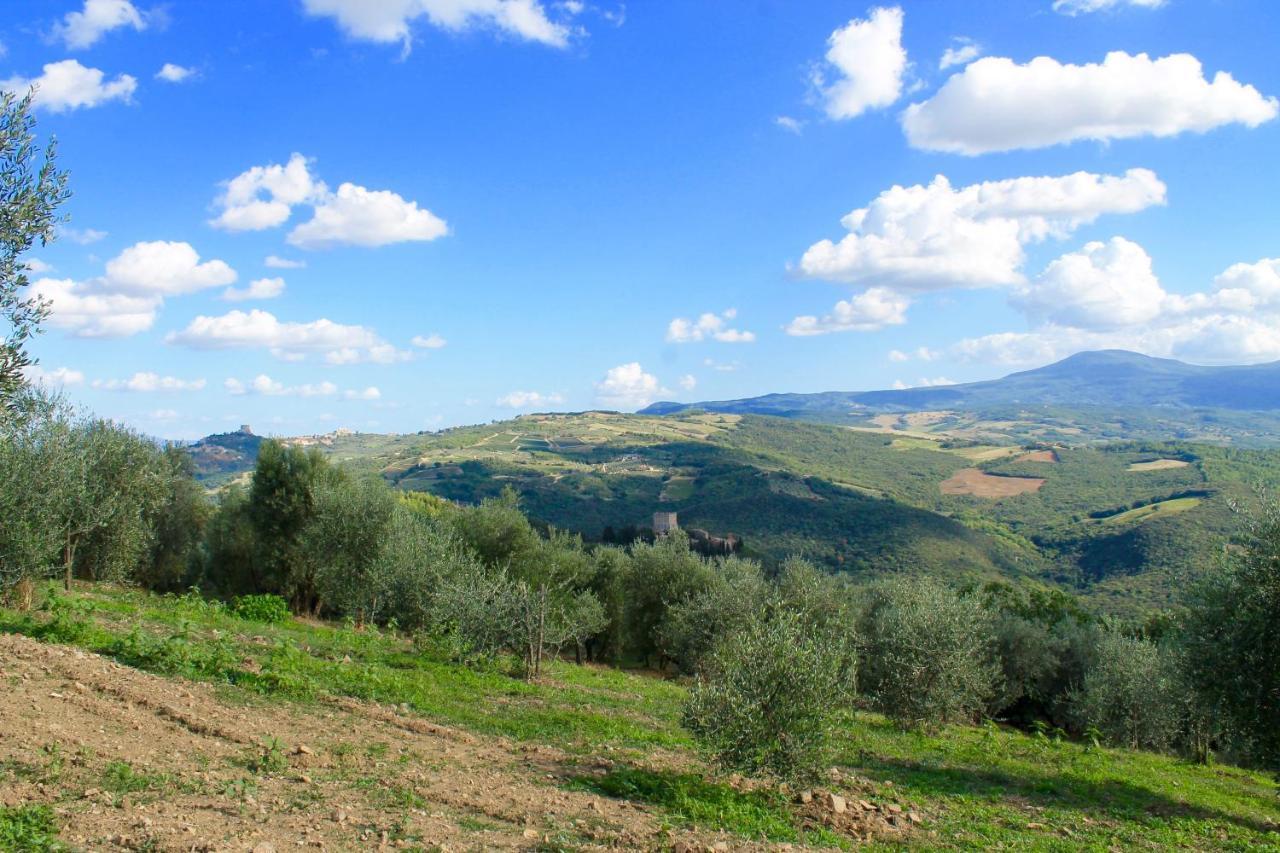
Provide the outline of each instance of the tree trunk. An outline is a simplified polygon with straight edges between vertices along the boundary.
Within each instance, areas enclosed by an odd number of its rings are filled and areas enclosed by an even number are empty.
[[[64,564],[64,590],[70,593],[72,585],[74,550],[70,534],[68,534],[64,546],[63,556]]]

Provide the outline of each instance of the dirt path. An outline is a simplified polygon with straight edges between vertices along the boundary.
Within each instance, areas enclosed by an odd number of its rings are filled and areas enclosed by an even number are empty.
[[[238,691],[150,675],[68,647],[46,645],[22,636],[0,636],[0,795],[0,805],[50,804],[69,845],[94,850],[238,851],[426,849],[531,849],[546,842],[586,849],[664,847],[684,840],[703,850],[722,839],[663,830],[660,816],[634,804],[563,789],[565,779],[608,766],[603,763],[580,765],[559,750],[474,736],[400,713],[397,709],[348,700],[305,706],[247,699]]]

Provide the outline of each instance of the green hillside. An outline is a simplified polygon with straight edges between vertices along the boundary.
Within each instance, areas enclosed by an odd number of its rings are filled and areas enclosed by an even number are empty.
[[[523,416],[509,421],[413,435],[332,434],[293,442],[315,445],[345,467],[381,474],[399,488],[471,503],[514,487],[532,518],[595,540],[627,540],[650,526],[654,511],[676,511],[682,527],[742,537],[745,552],[773,564],[797,553],[858,576],[891,571],[1034,578],[1063,584],[1107,609],[1125,611],[1168,604],[1188,574],[1214,561],[1238,524],[1228,504],[1251,501],[1255,484],[1280,482],[1280,451],[1223,448],[1215,445],[1122,442],[1087,446],[974,442],[927,431],[938,423],[927,418],[864,429],[771,417],[689,412],[665,416],[589,413]],[[246,454],[241,468],[219,469],[210,483],[223,482],[253,462]],[[955,482],[972,493],[945,494]],[[1002,496],[1010,487],[1032,491]]]

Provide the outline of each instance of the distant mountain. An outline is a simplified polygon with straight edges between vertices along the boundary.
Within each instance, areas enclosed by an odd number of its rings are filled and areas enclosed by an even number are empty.
[[[192,459],[197,479],[216,482],[227,479],[252,468],[256,463],[260,445],[264,439],[245,427],[237,431],[207,436],[187,446],[186,450]]]
[[[766,414],[797,418],[828,419],[871,412],[889,413],[934,410],[982,411],[1018,407],[1096,407],[1106,409],[1219,409],[1242,412],[1280,412],[1280,362],[1249,366],[1206,367],[1119,350],[1083,352],[1047,366],[1012,374],[1000,379],[939,387],[861,392],[829,392],[806,394],[771,394],[754,398],[686,404],[660,401],[643,410],[642,414],[667,414],[693,409],[734,414]]]

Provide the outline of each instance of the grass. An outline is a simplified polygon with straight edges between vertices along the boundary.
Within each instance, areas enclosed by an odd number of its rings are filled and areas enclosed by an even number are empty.
[[[56,598],[51,611],[28,615],[0,609],[0,629],[100,652],[142,669],[218,683],[225,697],[242,697],[247,708],[261,701],[307,703],[341,695],[407,706],[411,713],[473,732],[560,747],[578,756],[609,756],[615,769],[602,776],[577,776],[571,785],[656,808],[674,825],[724,831],[755,839],[832,845],[837,839],[801,832],[787,802],[773,791],[743,792],[706,773],[678,719],[685,687],[647,675],[599,667],[554,663],[545,682],[529,685],[510,676],[503,665],[478,671],[459,667],[397,635],[293,620],[271,625],[246,621],[196,598],[156,596],[102,586]],[[924,827],[909,838],[914,845],[940,849],[1280,849],[1280,799],[1274,781],[1264,775],[1228,766],[1200,766],[1169,756],[1109,749],[1033,736],[997,727],[949,727],[935,734],[905,733],[877,715],[858,713],[845,721],[835,764],[859,780],[856,796],[911,807],[924,815]],[[36,810],[0,811],[0,849],[59,849],[6,842],[12,837],[54,837],[50,814]],[[124,764],[110,768],[103,789],[157,798],[172,787],[165,779],[145,776]],[[414,808],[414,794],[385,779],[361,778],[352,783],[380,787],[388,805]],[[50,778],[59,755],[48,752],[49,768],[0,764],[0,778]],[[245,758],[261,772],[272,772],[271,745]],[[371,758],[394,760],[386,744],[358,745]]]
[[[57,826],[50,808],[46,806],[29,805],[11,808],[0,807],[0,850],[18,853],[50,853],[69,850],[57,838]]]
[[[840,845],[840,838],[828,832],[805,832],[797,827],[788,801],[774,790],[740,791],[726,784],[710,781],[697,774],[650,770],[639,768],[613,769],[603,776],[580,776],[570,781],[569,787],[619,799],[641,802],[661,807],[680,823],[690,827],[728,831],[745,837],[773,841],[804,841],[825,845]]]
[[[1109,525],[1117,525],[1142,522],[1156,516],[1167,516],[1192,509],[1202,504],[1202,499],[1198,497],[1184,497],[1153,503],[1104,518],[1101,523]]]

